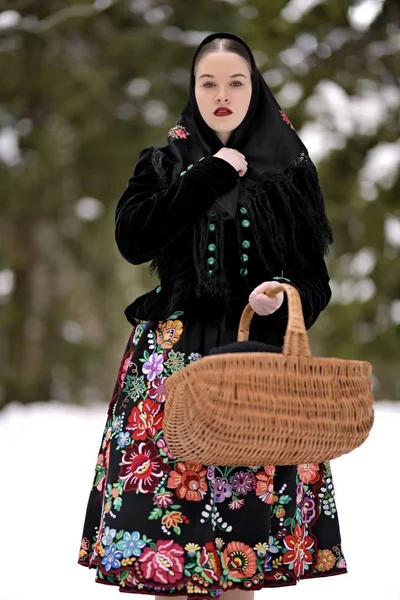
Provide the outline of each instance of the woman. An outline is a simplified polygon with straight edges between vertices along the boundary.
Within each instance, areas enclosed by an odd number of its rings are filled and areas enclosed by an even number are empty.
[[[300,293],[306,326],[310,328],[332,297],[324,258],[333,240],[314,166],[286,115],[281,111],[258,70],[249,47],[234,34],[217,33],[205,38],[195,53],[192,64],[189,101],[175,125],[168,131],[168,145],[141,150],[133,174],[116,208],[116,242],[123,257],[134,265],[149,261],[161,284],[128,306],[125,313],[133,327],[121,364],[110,406],[85,519],[79,563],[97,569],[97,582],[119,586],[125,592],[213,598],[230,589],[230,598],[265,587],[292,585],[301,579],[346,573],[329,462],[283,467],[270,465],[230,468],[180,462],[169,451],[162,433],[166,378],[216,347],[235,341],[241,312],[249,300],[256,313],[251,326],[251,338],[282,348],[287,320],[287,302],[282,293],[272,299],[262,293],[280,280],[290,282]]]

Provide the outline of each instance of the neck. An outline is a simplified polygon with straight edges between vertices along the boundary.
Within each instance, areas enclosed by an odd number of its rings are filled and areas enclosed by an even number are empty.
[[[232,132],[222,132],[220,133],[216,132],[217,135],[223,144],[226,145],[230,137],[231,133]]]

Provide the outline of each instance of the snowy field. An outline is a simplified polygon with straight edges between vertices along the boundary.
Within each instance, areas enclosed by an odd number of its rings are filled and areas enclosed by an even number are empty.
[[[45,600],[98,600],[119,597],[118,589],[94,583],[94,570],[90,571],[76,564],[86,504],[106,415],[106,405],[84,408],[52,403],[40,403],[26,407],[12,405],[0,413],[0,447],[2,483],[2,528],[0,591],[0,600],[27,600],[31,598]],[[400,600],[400,580],[397,563],[400,534],[400,520],[397,512],[400,506],[400,404],[384,402],[376,404],[375,424],[366,443],[348,455],[331,462],[344,551],[348,564],[349,573],[341,576],[304,581],[292,588],[268,589],[255,593],[258,600],[308,600],[312,597],[327,600],[342,598]]]

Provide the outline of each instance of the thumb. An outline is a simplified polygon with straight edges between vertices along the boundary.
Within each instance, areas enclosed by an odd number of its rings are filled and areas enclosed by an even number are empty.
[[[255,288],[254,288],[253,292],[256,294],[265,292],[269,287],[269,283],[271,282],[265,281],[263,282]]]

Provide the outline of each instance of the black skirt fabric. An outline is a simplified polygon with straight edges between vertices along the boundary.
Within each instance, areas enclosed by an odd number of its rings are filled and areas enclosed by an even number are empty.
[[[164,322],[138,320],[131,333],[124,353],[107,415],[88,503],[78,561],[81,565],[96,569],[96,582],[117,586],[123,592],[164,595],[185,595],[192,598],[215,598],[228,589],[258,590],[262,588],[292,585],[303,579],[347,573],[346,562],[342,549],[330,462],[282,467],[273,465],[225,467],[178,461],[169,450],[162,434],[166,378],[207,353],[211,348],[236,341],[237,323],[223,319],[213,324],[178,311]]]

